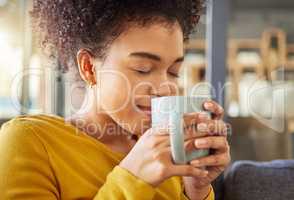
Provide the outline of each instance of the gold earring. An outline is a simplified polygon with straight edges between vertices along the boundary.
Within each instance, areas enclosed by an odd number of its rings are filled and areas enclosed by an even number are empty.
[[[93,88],[95,84],[93,83],[91,83],[90,86],[91,90]]]
[[[87,84],[89,87],[90,88],[92,89],[94,85],[94,83],[90,81],[88,81]]]

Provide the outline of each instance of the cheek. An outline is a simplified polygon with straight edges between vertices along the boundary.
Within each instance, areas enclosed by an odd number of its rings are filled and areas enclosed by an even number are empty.
[[[150,127],[150,120],[146,118],[143,114],[138,113],[135,108],[135,98],[136,94],[144,88],[139,88],[135,90],[137,83],[136,78],[119,72],[120,73],[105,73],[104,76],[101,76],[100,93],[100,105],[107,114],[117,123],[129,131],[133,133],[138,134],[146,129]]]
[[[131,84],[130,81],[127,76],[122,73],[118,71],[109,71],[107,72],[103,72],[100,77],[100,81],[98,82],[99,86],[99,93],[98,93],[100,101],[101,106],[106,112],[111,113],[119,112],[120,110],[124,110],[127,105],[130,101],[131,88]]]

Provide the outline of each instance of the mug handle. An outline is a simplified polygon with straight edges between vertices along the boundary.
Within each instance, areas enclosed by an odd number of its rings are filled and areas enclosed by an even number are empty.
[[[173,160],[175,164],[186,164],[190,161],[198,158],[201,157],[209,155],[209,150],[207,149],[201,149],[195,150],[189,153],[186,153],[184,147],[184,142],[183,121],[183,114],[175,112],[171,112],[169,116],[170,137],[171,149]]]

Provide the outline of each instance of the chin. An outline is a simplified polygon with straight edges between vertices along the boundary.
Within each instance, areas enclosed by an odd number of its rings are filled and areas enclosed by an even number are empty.
[[[135,127],[135,129],[133,129],[132,133],[138,135],[143,135],[145,131],[146,132],[150,127],[151,129],[151,121],[150,117],[149,117],[144,114],[138,114],[135,121],[136,121],[136,125],[135,123],[132,127]]]

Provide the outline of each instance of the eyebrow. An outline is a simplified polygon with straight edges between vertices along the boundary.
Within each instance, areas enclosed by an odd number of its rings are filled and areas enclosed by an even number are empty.
[[[132,53],[128,56],[133,57],[138,57],[145,58],[157,61],[161,61],[161,60],[160,56],[150,53],[146,52],[134,52]],[[178,58],[173,62],[175,63],[184,61],[184,56]]]

